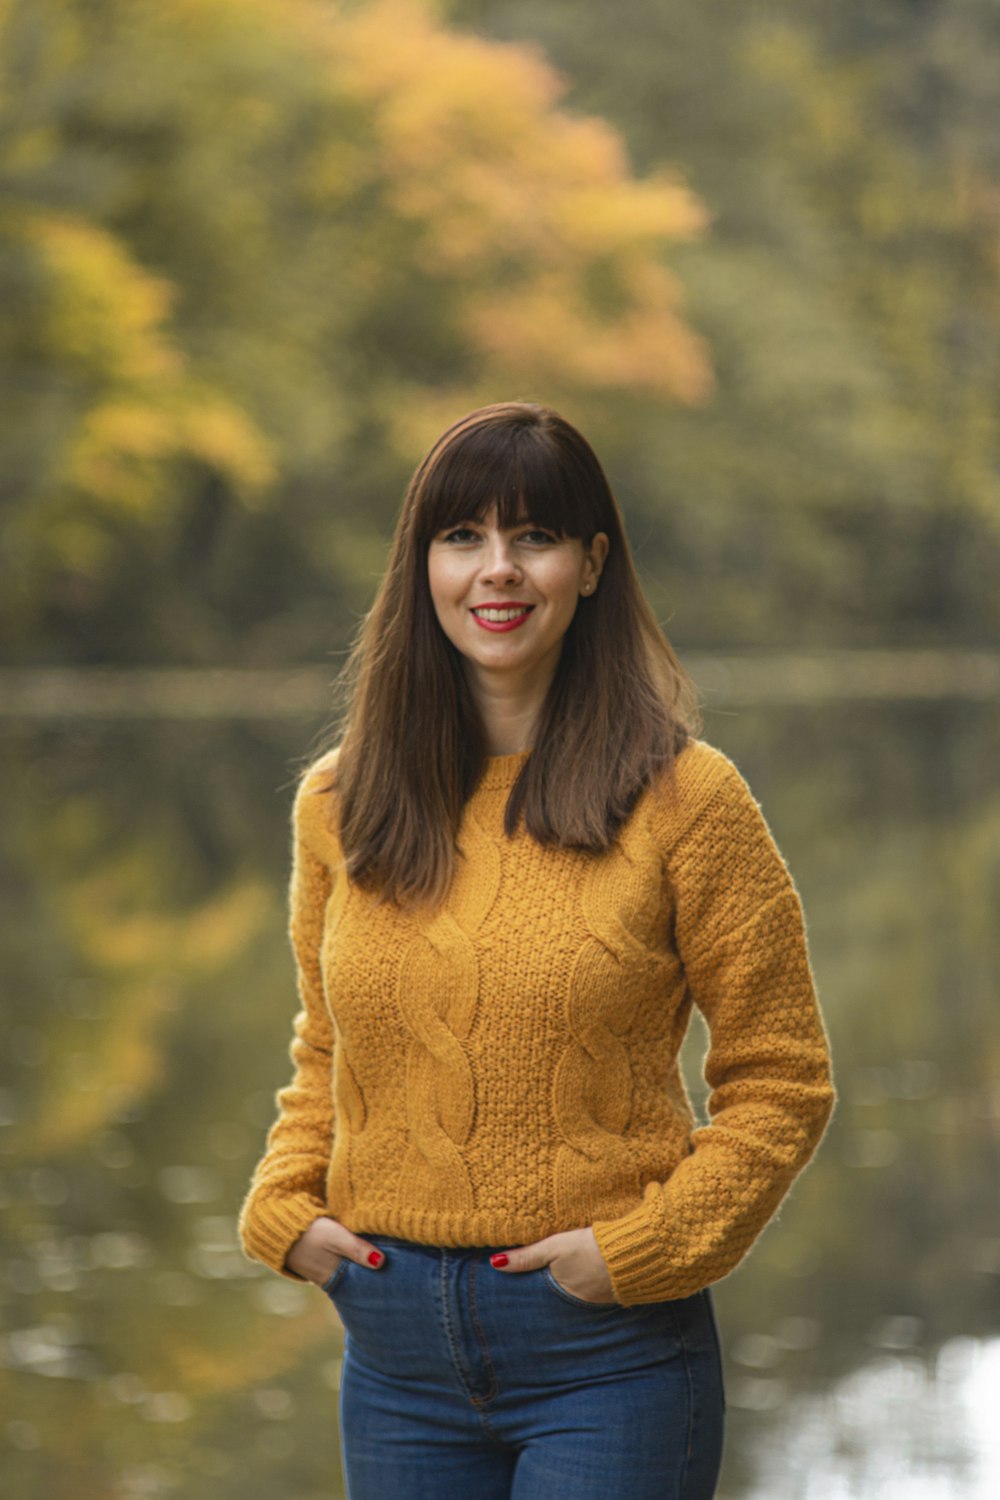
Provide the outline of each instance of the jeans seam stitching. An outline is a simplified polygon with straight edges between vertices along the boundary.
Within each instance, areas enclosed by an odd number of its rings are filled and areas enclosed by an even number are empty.
[[[693,1449],[695,1396],[690,1361],[685,1336],[676,1316],[675,1310],[671,1306],[671,1316],[683,1359],[688,1398],[688,1410],[687,1441],[681,1475],[680,1493],[683,1493]]]
[[[476,1261],[472,1260],[469,1264],[469,1299],[471,1320],[490,1378],[490,1387],[486,1395],[480,1397],[474,1396],[470,1397],[474,1404],[483,1405],[493,1400],[498,1393],[498,1382],[495,1370],[479,1320],[475,1281]]]
[[[564,1289],[556,1280],[549,1266],[542,1267],[545,1279],[553,1291],[560,1297],[571,1305],[586,1308],[610,1311],[623,1306],[616,1301],[608,1302],[592,1302],[575,1296]]]
[[[443,1313],[446,1335],[452,1359],[452,1363],[462,1387],[468,1399],[474,1404],[476,1399],[466,1374],[465,1364],[455,1330],[449,1304],[447,1281],[448,1262],[447,1253],[442,1253],[440,1265],[440,1283]]]
[[[348,1261],[346,1257],[343,1257],[340,1263],[322,1285],[321,1290],[328,1295],[332,1291],[342,1278],[345,1272]]]

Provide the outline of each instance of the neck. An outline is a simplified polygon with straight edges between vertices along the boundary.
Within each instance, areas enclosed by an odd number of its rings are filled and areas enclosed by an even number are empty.
[[[553,676],[553,668],[537,673],[530,679],[511,682],[508,674],[491,674],[478,671],[470,677],[470,684],[484,728],[487,751],[490,755],[507,755],[530,749],[541,708]]]

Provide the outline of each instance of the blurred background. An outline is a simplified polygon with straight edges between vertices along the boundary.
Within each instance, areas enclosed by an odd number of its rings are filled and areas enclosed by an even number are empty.
[[[105,1500],[315,1500],[340,1494],[336,1422],[340,1329],[327,1302],[242,1260],[233,1222],[283,1081],[295,996],[284,919],[290,805],[297,773],[329,727],[332,679],[374,588],[408,472],[439,429],[477,403],[516,396],[556,405],[592,439],[619,495],[650,598],[704,697],[705,737],[732,755],[757,793],[801,890],[841,1097],[825,1144],[747,1263],[715,1290],[726,1350],[730,1426],[720,1500],[986,1500],[1000,1492],[999,1032],[995,1022],[1000,922],[1000,9],[984,0],[354,0],[0,0],[0,879],[2,891],[0,1460],[8,1494]],[[701,1025],[686,1048],[692,1091],[700,1103]]]

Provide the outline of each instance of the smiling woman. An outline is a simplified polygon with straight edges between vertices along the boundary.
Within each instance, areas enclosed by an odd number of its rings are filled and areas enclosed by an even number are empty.
[[[817,1146],[833,1104],[827,1042],[812,982],[799,897],[752,794],[732,761],[696,737],[691,688],[641,594],[616,503],[596,456],[578,432],[548,408],[513,402],[475,411],[447,431],[419,466],[407,491],[386,576],[355,651],[343,739],[304,775],[295,804],[291,928],[302,1002],[291,1051],[296,1068],[241,1213],[245,1250],[280,1273],[314,1282],[334,1301],[347,1331],[341,1391],[341,1434],[350,1500],[514,1500],[710,1500],[719,1475],[725,1402],[711,1285],[738,1265]],[[709,1127],[697,1126],[678,1063],[693,1005],[709,1022]]]
[[[697,722],[694,690],[652,613],[639,585],[618,506],[594,450],[574,427],[549,409],[526,403],[502,403],[475,411],[446,431],[417,468],[404,501],[386,574],[347,671],[352,696],[337,761],[343,847],[350,876],[403,901],[439,901],[455,873],[455,832],[489,755],[533,747],[506,807],[509,833],[520,821],[541,844],[606,850],[645,786],[669,769]],[[526,605],[533,606],[516,629],[490,630],[481,607]]]
[[[446,530],[431,541],[428,559],[429,584],[438,624],[464,660],[464,670],[483,719],[490,754],[500,754],[527,749],[540,705],[554,676],[563,643],[580,601],[595,589],[608,549],[608,535],[599,531],[585,544],[580,538],[560,536],[538,526],[527,516],[514,527],[501,527],[495,506],[481,522],[472,521]]]

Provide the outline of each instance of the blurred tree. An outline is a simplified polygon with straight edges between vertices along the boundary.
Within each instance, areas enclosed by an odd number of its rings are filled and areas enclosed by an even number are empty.
[[[650,391],[661,402],[700,402],[712,383],[704,342],[685,324],[666,252],[700,233],[705,214],[678,176],[664,171],[633,179],[618,135],[601,121],[562,112],[558,79],[537,54],[448,32],[415,0],[319,7],[308,0],[192,0],[184,6],[113,0],[103,5],[7,0],[2,9],[4,128],[0,165],[5,227],[0,272],[20,312],[1,353],[4,383],[16,394],[6,438],[18,460],[5,503],[11,568],[32,548],[22,587],[5,591],[7,647],[20,659],[68,651],[85,659],[283,660],[342,641],[349,610],[365,604],[406,472],[441,425],[472,404],[522,391],[596,410],[610,392]]]
[[[215,388],[191,377],[164,328],[171,289],[137,265],[118,238],[82,219],[14,210],[5,217],[0,244],[0,274],[7,313],[0,336],[7,385],[0,413],[0,441],[5,456],[0,524],[4,579],[0,620],[14,634],[33,621],[55,579],[77,590],[121,565],[121,530],[137,523],[167,535],[179,489],[191,474],[211,475],[242,499],[253,500],[274,476],[267,444],[243,412]]]
[[[626,0],[612,9],[588,0],[452,0],[448,14],[502,36],[537,39],[574,80],[570,102],[617,122],[643,170],[665,158],[678,163],[712,211],[711,233],[678,257],[695,321],[710,337],[718,374],[718,396],[707,408],[643,417],[638,399],[630,412],[632,438],[617,467],[645,517],[648,568],[670,585],[660,596],[688,641],[803,639],[865,642],[997,639],[1000,599],[993,583],[1000,552],[996,390],[1000,369],[996,188],[986,138],[995,142],[997,19],[990,5],[774,3],[761,7],[720,0],[666,7],[649,0]]]

